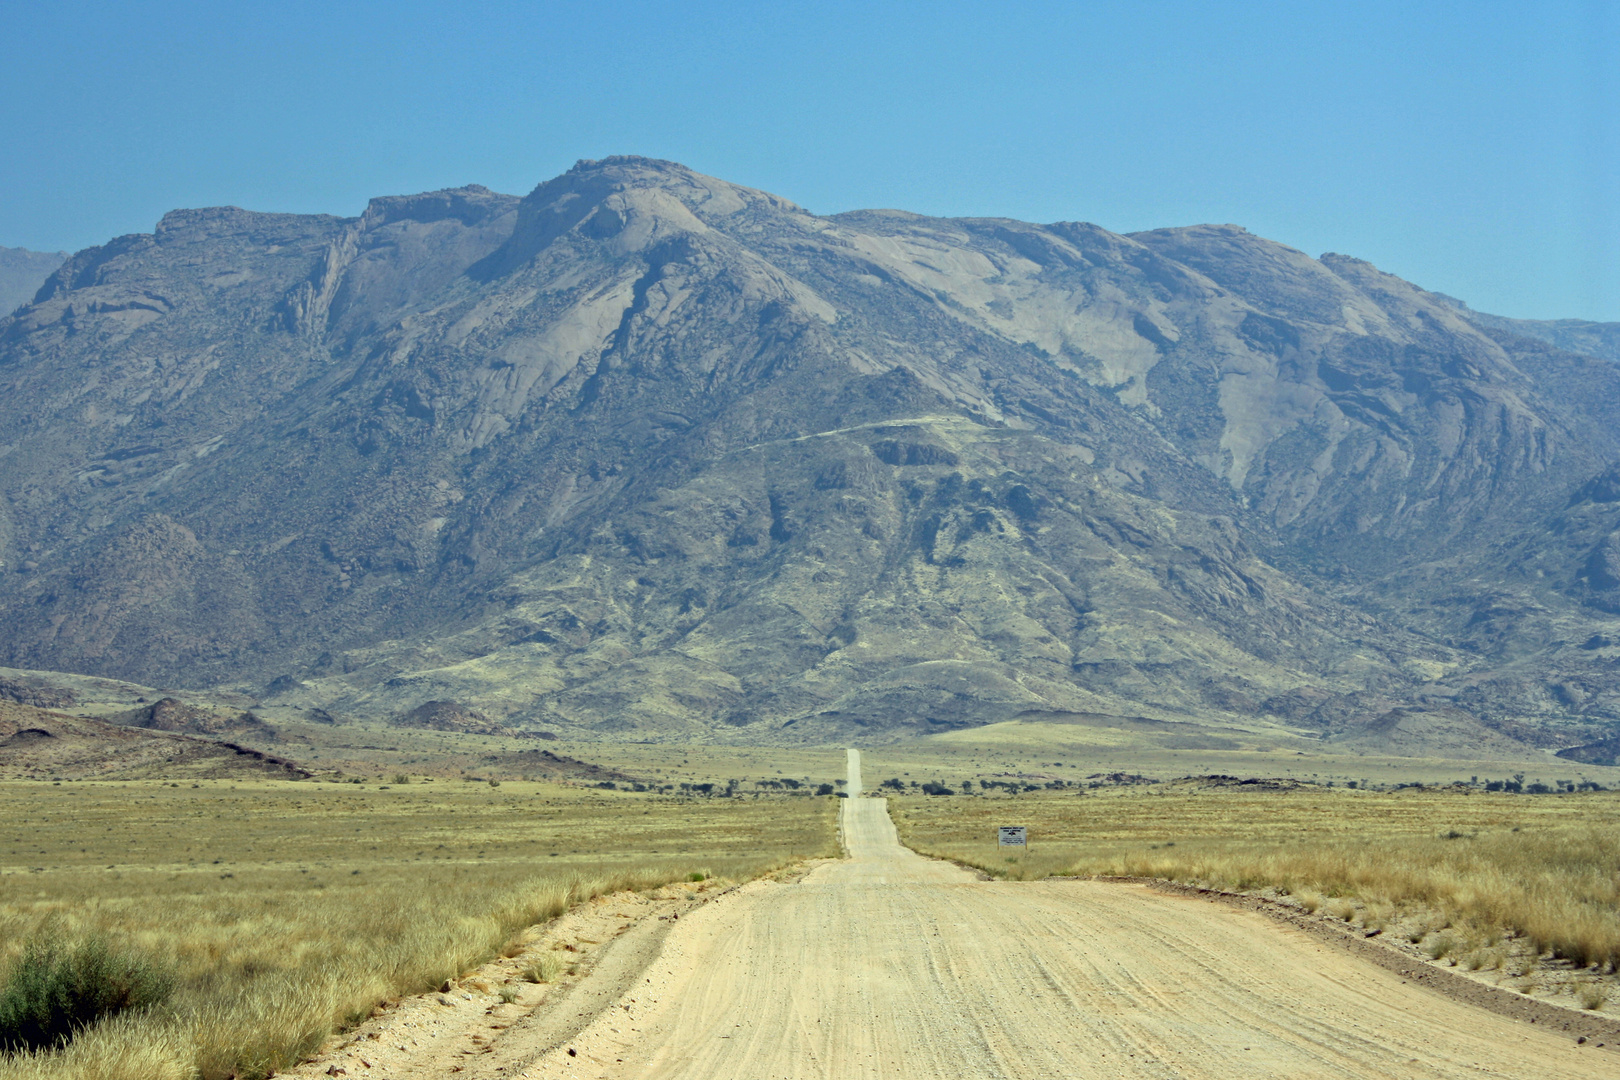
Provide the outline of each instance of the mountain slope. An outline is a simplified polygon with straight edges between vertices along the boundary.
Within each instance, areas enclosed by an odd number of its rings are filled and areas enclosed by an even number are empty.
[[[1454,298],[1447,298],[1465,317],[1488,332],[1513,335],[1547,343],[1567,352],[1612,361],[1620,361],[1620,323],[1576,319],[1536,320],[1510,318],[1474,311],[1465,303]]]
[[[1620,383],[1606,364],[1479,328],[1439,297],[1343,256],[1317,259],[1224,225],[1118,236],[1091,225],[930,219],[891,210],[818,217],[776,197],[644,158],[584,162],[520,200],[476,187],[374,201],[360,219],[192,210],[68,260],[31,305],[0,325],[3,514],[0,663],[198,684],[272,683],[278,699],[385,717],[448,699],[509,724],[541,724],[609,737],[880,738],[1045,711],[1147,715],[1344,737],[1400,707],[1431,707],[1521,740],[1580,741],[1614,717],[1602,648],[1578,648],[1612,622],[1589,567],[1617,523],[1605,514],[1531,551],[1620,453],[1611,430]],[[1578,707],[1560,702],[1548,681],[1592,683]]]
[[[66,252],[47,253],[18,248],[0,247],[0,313],[9,314],[32,299],[47,277],[63,264],[69,256]]]

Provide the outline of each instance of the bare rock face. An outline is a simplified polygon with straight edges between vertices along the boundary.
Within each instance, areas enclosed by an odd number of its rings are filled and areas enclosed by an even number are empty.
[[[232,208],[172,212],[154,230],[75,255],[0,330],[0,560],[0,663],[194,685],[265,687],[279,704],[413,724],[542,728],[571,737],[878,740],[1025,715],[1101,715],[1283,729],[1366,745],[1527,747],[1593,741],[1620,718],[1620,504],[1613,495],[1620,379],[1607,361],[1485,323],[1451,301],[1342,255],[1316,258],[1225,224],[1118,235],[1088,224],[928,218],[890,210],[819,217],[779,198],[646,158],[583,162],[520,199],[472,187],[374,201],[360,218],[258,214]]]

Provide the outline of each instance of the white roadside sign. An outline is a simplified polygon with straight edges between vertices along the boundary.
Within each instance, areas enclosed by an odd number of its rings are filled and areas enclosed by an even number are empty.
[[[1027,826],[1004,826],[998,828],[998,846],[1018,846],[1022,847],[1027,845]]]

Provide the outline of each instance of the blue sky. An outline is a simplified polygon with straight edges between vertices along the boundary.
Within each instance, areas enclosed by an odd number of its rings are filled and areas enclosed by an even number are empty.
[[[1209,221],[1235,222],[1313,254],[1339,250],[1501,315],[1620,319],[1620,0],[1545,0],[1539,3],[1131,3],[1007,4],[477,3],[19,3],[7,4],[0,67],[0,245],[72,250],[151,226],[171,207],[232,204],[258,209],[357,215],[369,197],[476,182],[520,194],[580,159],[630,152],[678,160],[698,170],[781,194],[820,214],[883,205],[933,214],[1092,221],[1118,231]]]

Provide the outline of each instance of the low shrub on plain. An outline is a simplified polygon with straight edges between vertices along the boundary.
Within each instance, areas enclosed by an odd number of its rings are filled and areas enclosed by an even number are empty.
[[[12,968],[0,998],[0,1048],[8,1052],[27,1051],[65,1045],[79,1032],[102,1018],[130,1010],[150,1008],[168,1000],[176,980],[168,970],[132,952],[121,951],[99,937],[73,944],[45,937],[29,942]]]

